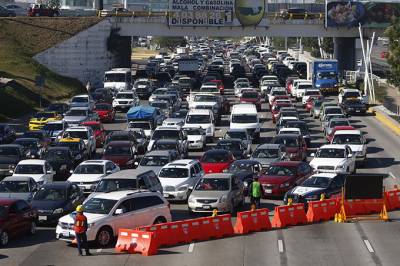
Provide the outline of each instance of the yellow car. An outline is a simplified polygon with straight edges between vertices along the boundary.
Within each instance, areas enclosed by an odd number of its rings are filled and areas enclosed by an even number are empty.
[[[63,117],[56,112],[38,112],[35,116],[30,119],[29,124],[29,130],[41,130],[44,126],[47,123],[51,121],[55,121],[63,119],[61,118]]]
[[[63,147],[68,147],[71,151],[76,161],[80,162],[86,159],[87,157],[86,147],[85,144],[82,139],[78,138],[72,138],[66,137],[68,138],[62,138],[57,141],[56,146]]]

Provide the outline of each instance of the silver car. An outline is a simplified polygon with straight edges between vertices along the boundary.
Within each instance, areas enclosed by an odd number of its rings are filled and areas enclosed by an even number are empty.
[[[216,174],[208,174],[204,176],[198,181],[188,199],[188,209],[190,213],[195,212],[211,212],[215,209],[220,213],[234,213],[239,206],[243,206],[245,199],[243,182],[241,181],[239,177],[234,174],[228,173],[220,173]]]
[[[0,198],[8,198],[21,199],[25,200],[29,202],[32,200],[33,195],[37,190],[39,186],[32,177],[26,176],[9,176],[5,178],[0,182]]]
[[[263,169],[268,169],[271,163],[278,162],[284,160],[286,160],[286,148],[284,145],[280,144],[260,144],[255,150],[252,154],[250,158],[252,160],[258,161],[261,165]]]

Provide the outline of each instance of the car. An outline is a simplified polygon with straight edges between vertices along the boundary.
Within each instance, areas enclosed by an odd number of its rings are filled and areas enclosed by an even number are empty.
[[[102,123],[98,121],[89,121],[81,123],[82,126],[89,127],[91,128],[94,135],[95,141],[95,146],[96,148],[101,147],[104,145],[106,136],[106,132]]]
[[[102,159],[105,160],[109,160],[113,162],[117,165],[122,169],[133,168],[137,158],[137,151],[135,146],[133,142],[124,140],[125,141],[120,140],[116,141],[112,141],[105,145],[103,152]]]
[[[56,147],[49,147],[43,154],[42,159],[46,160],[51,166],[55,172],[55,175],[59,177],[67,177],[70,173],[70,171],[74,169],[79,163],[79,161],[73,154],[70,148],[68,147],[60,147],[54,146]]]
[[[335,173],[347,174],[354,173],[356,172],[356,161],[350,146],[346,145],[332,144],[327,144],[329,145],[324,145],[319,148],[316,153],[312,153],[311,156],[314,157],[310,162],[310,166],[317,172]]]
[[[90,194],[94,189],[98,182],[104,177],[111,174],[120,171],[120,167],[111,161],[107,160],[88,160],[83,162],[76,167],[74,171],[71,170],[71,176],[66,180],[72,183],[77,185],[85,194]]]
[[[263,170],[268,169],[271,163],[276,162],[282,161],[286,160],[286,149],[285,145],[281,144],[260,144],[254,151],[251,155],[250,159],[256,161],[260,163]]]
[[[0,144],[9,144],[13,142],[16,138],[16,134],[14,130],[7,124],[2,124],[4,123],[0,124]]]
[[[117,191],[106,193],[102,193],[91,198],[84,202],[83,207],[85,217],[86,216],[89,227],[86,233],[88,241],[94,241],[96,246],[103,247],[107,247],[118,234],[118,230],[124,228],[136,228],[141,226],[169,222],[171,221],[171,215],[168,202],[157,192],[132,190],[130,191]],[[71,214],[61,217],[58,222],[56,229],[56,238],[63,241],[72,242],[75,238],[75,233],[73,229],[75,212]]]
[[[272,197],[282,197],[287,191],[296,186],[300,184],[313,173],[313,169],[308,165],[310,164],[300,161],[283,161],[279,162],[273,162],[263,175],[260,176],[259,181],[263,189],[263,195],[265,198]]]
[[[163,196],[168,200],[172,200],[187,201],[188,198],[194,186],[200,179],[204,174],[204,172],[198,160],[185,159],[181,160],[177,160],[167,164],[163,167],[161,169],[158,175],[158,177],[163,187]]]
[[[104,103],[111,104],[114,96],[112,90],[109,88],[97,88],[91,95],[94,101],[96,102],[95,105],[99,103]]]
[[[324,106],[323,112],[320,117],[321,121],[325,121],[327,120],[326,117],[330,115],[344,115],[343,112],[342,108],[338,106],[326,106],[325,108]]]
[[[251,104],[237,104],[232,107],[232,111],[230,117],[230,129],[241,129],[245,128],[253,138],[254,142],[260,142],[260,134],[261,122],[260,124],[258,113],[255,105]]]
[[[34,138],[19,138],[14,141],[14,144],[21,145],[24,149],[24,153],[26,154],[27,158],[33,159],[37,159],[41,158],[42,154],[45,149],[42,146],[38,139]]]
[[[340,126],[344,126],[348,127],[351,126],[350,121],[346,118],[331,118],[326,124],[324,128],[324,133],[329,142],[330,142],[331,138],[328,138],[333,136],[332,133],[333,128]]]
[[[365,115],[367,111],[367,107],[366,104],[359,99],[346,99],[339,105],[342,107],[344,114],[348,115],[352,114],[353,115]]]
[[[205,109],[206,110],[199,109],[195,109],[189,111],[186,117],[184,127],[185,128],[189,127],[190,128],[196,127],[200,127],[205,130],[207,139],[210,140],[214,137],[215,131],[215,121],[214,114],[211,110]]]
[[[57,8],[49,7],[48,5],[44,4],[31,4],[29,8],[28,9],[27,16],[33,17],[42,16],[54,17],[55,16],[60,16],[60,10]]]
[[[43,130],[35,130],[33,131],[26,131],[21,135],[18,137],[23,138],[33,138],[38,139],[39,142],[41,146],[45,149],[48,147],[51,142],[51,139],[47,133]]]
[[[266,95],[266,101],[268,100],[269,105],[272,106],[273,103],[275,99],[275,97],[280,96],[285,96],[285,98],[289,99],[288,95],[287,94],[286,89],[283,87],[273,87],[270,92]]]
[[[310,116],[312,116],[314,118],[319,118],[321,110],[322,101],[314,98],[312,98],[310,109]]]
[[[356,130],[352,129],[354,130],[339,130],[335,131],[335,132],[332,139],[331,144],[344,144],[349,145],[350,148],[353,153],[353,156],[355,156],[356,163],[361,163],[359,164],[365,165],[367,160],[367,142],[365,138],[360,130]]]
[[[245,201],[244,188],[243,182],[236,175],[228,173],[214,173],[212,174],[208,174],[204,176],[198,181],[188,199],[188,207],[189,213],[198,212],[211,212],[215,209],[220,213],[235,213],[238,207],[243,206]]]
[[[302,137],[301,135],[291,134],[283,134],[276,136],[272,139],[271,144],[280,144],[285,145],[287,158],[288,158],[292,161],[305,161],[307,158],[307,147],[306,143]]]
[[[14,17],[16,16],[16,12],[14,10],[6,8],[7,7],[0,6],[0,17]]]
[[[93,113],[88,107],[75,107],[66,112],[63,119],[70,127],[75,126],[79,126],[82,122],[97,120],[98,116],[97,113],[95,116]]]
[[[251,103],[256,105],[257,111],[261,111],[261,95],[258,91],[254,90],[246,90],[241,93],[240,102],[241,103]]]
[[[288,103],[276,103],[276,102],[270,107],[271,113],[272,121],[274,124],[278,121],[280,116],[280,112],[283,107],[291,107],[292,105]]]
[[[341,131],[350,130],[354,130],[356,129],[352,126],[336,126],[331,129],[329,134],[327,135],[326,136],[327,141],[330,143],[331,143],[333,138],[336,131],[343,130]]]
[[[58,120],[60,121],[52,121],[48,122],[44,125],[42,129],[50,139],[50,142],[53,143],[58,140],[61,136],[64,130],[66,130],[68,127],[68,123],[63,120]]]
[[[246,154],[251,154],[251,151],[252,139],[250,135],[246,129],[242,129],[238,128],[240,129],[228,129],[225,133],[222,139],[238,139],[242,140],[242,144],[245,149]]]
[[[357,99],[361,101],[363,100],[363,98],[360,91],[357,89],[352,89],[347,88],[340,90],[340,91],[338,95],[338,101],[339,105],[343,103],[345,100],[354,99],[354,100]]]
[[[218,149],[213,149],[205,152],[202,157],[201,156],[200,162],[205,173],[221,173],[226,169],[229,167],[229,166],[235,159],[231,151]]]
[[[88,151],[85,144],[83,140],[79,138],[74,138],[68,137],[70,138],[62,138],[58,140],[55,145],[57,147],[66,147],[70,149],[74,158],[75,162],[80,162],[90,157],[88,153]]]
[[[250,186],[253,181],[254,178],[259,176],[261,173],[262,167],[260,163],[258,161],[249,159],[245,159],[241,160],[237,160],[231,163],[231,164],[228,169],[227,168],[224,172],[233,174],[237,176],[243,183],[245,196],[249,195],[249,190]]]
[[[10,239],[18,237],[26,234],[27,233],[33,236],[36,232],[36,221],[38,216],[36,208],[32,208],[30,204],[24,200],[20,199],[0,198],[0,211],[2,220],[0,224],[0,246],[4,247],[8,245]]]
[[[12,176],[27,176],[32,177],[35,181],[37,183],[40,185],[46,183],[52,182],[55,172],[47,161],[43,160],[35,159],[30,159],[26,160],[22,160],[16,165],[15,169],[9,171],[14,175]]]
[[[154,86],[150,80],[148,79],[139,79],[135,81],[133,86],[135,90],[136,93],[140,99],[147,99],[149,98],[153,91],[153,86]]]
[[[39,112],[34,115],[29,121],[29,127],[28,125],[29,130],[38,130],[42,129],[47,122],[61,120],[62,118],[62,116],[56,112],[48,112],[42,111],[44,112]]]
[[[94,107],[94,111],[98,114],[100,121],[104,123],[105,122],[113,122],[115,119],[115,110],[111,104],[107,103],[96,103]]]
[[[135,161],[135,165],[137,165],[137,169],[144,170],[153,170],[158,176],[158,174],[162,167],[169,163],[178,159],[179,159],[178,154],[175,150],[158,150],[156,151],[151,151],[146,153],[140,161],[139,163]]]
[[[306,143],[307,147],[310,147],[311,143],[311,139],[310,132],[308,126],[308,125],[305,121],[299,120],[295,121],[287,121],[284,128],[296,128],[300,130],[300,134],[303,138]]]
[[[112,103],[112,107],[117,110],[125,111],[131,108],[131,107],[138,106],[139,104],[139,99],[134,91],[120,91],[122,92],[118,92],[114,99]]]
[[[147,150],[148,143],[149,141],[144,130],[141,128],[128,128],[127,131],[130,131],[134,136],[136,141],[137,149],[138,154],[144,154]]]
[[[172,127],[182,127],[184,124],[184,118],[172,118],[170,115],[170,117],[165,119],[162,124],[162,126],[167,127],[171,126]]]
[[[154,131],[150,139],[147,149],[147,150],[151,152],[152,146],[156,140],[163,139],[178,139],[181,146],[181,149],[185,154],[188,148],[187,136],[183,134],[183,130],[178,127],[168,127],[158,126]]]
[[[21,199],[25,200],[30,203],[34,194],[38,189],[39,187],[35,180],[31,177],[27,176],[9,176],[0,181],[0,198],[8,198]]]
[[[311,97],[322,98],[322,95],[319,89],[306,89],[303,95],[302,100],[302,105],[305,106],[307,102],[307,100]]]
[[[206,142],[207,143],[205,130],[200,127],[194,128],[188,127],[183,129],[185,136],[186,134],[188,145],[188,150],[204,150],[206,146]]]
[[[215,149],[220,149],[230,151],[233,155],[235,159],[242,159],[246,158],[250,156],[249,152],[248,154],[247,146],[243,145],[243,143],[241,139],[222,139],[217,142]]]
[[[238,82],[234,84],[234,94],[236,97],[240,97],[241,90],[244,89],[251,89],[251,86],[249,82]]]
[[[181,150],[181,148],[180,144],[178,140],[170,139],[161,139],[156,141],[155,141],[152,147],[152,149],[151,151],[171,150],[175,152],[177,157],[183,159],[187,157],[188,156],[188,152],[184,153],[185,152]]]
[[[65,130],[62,135],[62,138],[77,138],[82,139],[84,143],[87,150],[87,154],[91,157],[96,153],[96,140],[93,129],[91,127],[83,126],[73,126],[75,127],[70,127]]]
[[[69,103],[70,109],[77,108],[87,108],[88,110],[92,110],[94,106],[95,102],[91,96],[92,95],[85,94],[81,94],[83,95],[77,95],[71,98],[70,102]]]
[[[83,191],[75,184],[67,181],[61,181],[63,182],[56,181],[58,182],[48,183],[41,186],[34,195],[31,204],[33,207],[37,209],[38,215],[38,220],[37,220],[39,224],[57,224],[59,218],[63,216],[71,213],[75,210],[77,206],[82,204],[85,198]]]
[[[345,175],[333,173],[318,173],[313,175],[308,178],[301,184],[293,188],[286,193],[284,197],[284,203],[287,204],[289,198],[294,203],[306,203],[309,201],[315,201],[320,199],[322,194],[327,198],[334,196],[336,196],[342,192],[342,188],[344,184],[346,177]]]

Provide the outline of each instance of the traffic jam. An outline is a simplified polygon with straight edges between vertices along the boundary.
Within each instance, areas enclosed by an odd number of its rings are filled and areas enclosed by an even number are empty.
[[[339,197],[347,175],[355,173],[367,163],[367,150],[368,140],[360,127],[352,122],[352,117],[367,114],[368,103],[359,90],[340,85],[336,60],[317,60],[311,64],[299,61],[285,50],[278,50],[263,44],[217,40],[203,38],[189,40],[187,47],[177,47],[172,53],[162,53],[136,63],[133,69],[115,68],[105,72],[103,88],[88,88],[88,92],[72,97],[69,101],[52,103],[29,119],[24,132],[18,132],[8,123],[0,124],[0,246],[6,246],[16,238],[25,238],[27,234],[35,234],[40,226],[53,227],[56,240],[76,243],[77,228],[81,225],[77,216],[84,214],[85,240],[100,248],[115,245],[119,229],[152,225],[188,218],[227,214],[235,216],[237,212],[262,207],[267,204],[285,205]]]

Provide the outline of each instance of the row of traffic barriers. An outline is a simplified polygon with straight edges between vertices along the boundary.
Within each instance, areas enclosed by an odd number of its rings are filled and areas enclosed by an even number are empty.
[[[344,200],[343,203],[341,198],[334,198],[308,202],[306,211],[304,204],[294,204],[286,206],[275,206],[274,215],[271,222],[268,209],[260,209],[242,212],[238,212],[235,226],[232,225],[231,219],[231,215],[227,214],[214,217],[208,217],[163,223],[149,226],[145,226],[134,229],[120,229],[118,233],[118,240],[115,247],[117,252],[140,253],[145,256],[157,254],[158,249],[161,247],[192,243],[196,241],[203,241],[244,234],[277,228],[283,228],[290,226],[308,224],[331,220],[335,218],[344,210],[349,217],[355,215],[365,215],[382,212],[382,207],[391,210],[400,209],[400,190],[386,191],[384,199]]]

